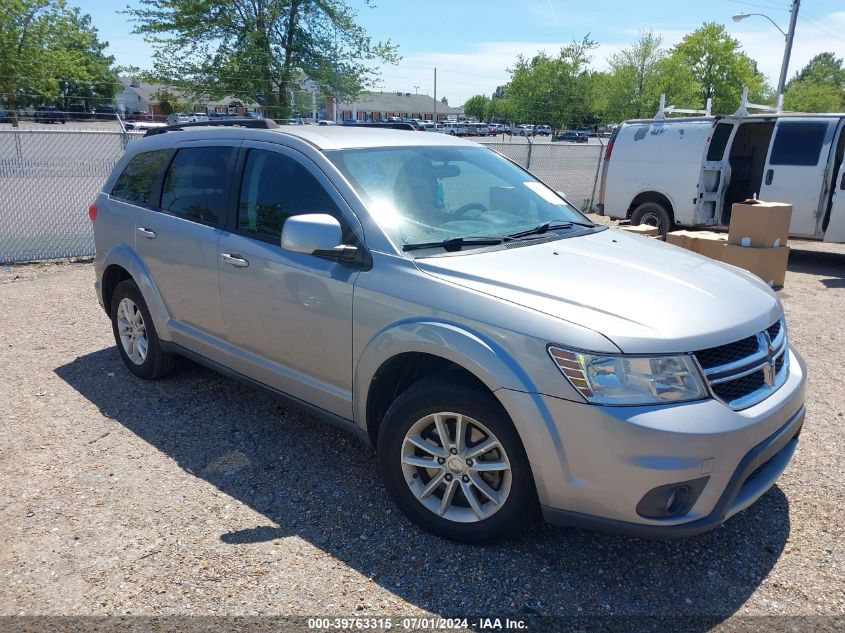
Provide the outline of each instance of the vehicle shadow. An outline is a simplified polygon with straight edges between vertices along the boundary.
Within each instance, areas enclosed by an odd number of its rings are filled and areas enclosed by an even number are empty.
[[[822,251],[792,249],[789,254],[788,271],[816,275],[822,277],[819,281],[828,288],[845,288],[845,253],[826,252]]]
[[[490,547],[472,547],[441,540],[417,529],[392,505],[379,481],[374,455],[359,440],[312,417],[286,407],[271,396],[191,364],[172,378],[151,382],[137,380],[126,371],[114,347],[80,357],[55,370],[58,376],[117,422],[177,462],[188,476],[199,477],[266,517],[266,524],[219,535],[222,543],[238,548],[295,534],[317,546],[406,601],[444,617],[496,614],[533,618],[544,616],[588,617],[629,615],[654,617],[707,616],[709,620],[685,620],[683,630],[705,630],[738,610],[772,569],[784,547],[790,528],[788,500],[775,486],[759,502],[711,533],[682,540],[652,541],[550,526],[539,521],[517,539]]]

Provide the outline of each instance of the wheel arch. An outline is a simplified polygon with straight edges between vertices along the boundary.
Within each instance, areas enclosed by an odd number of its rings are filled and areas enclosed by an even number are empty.
[[[548,498],[545,481],[550,464],[558,470],[565,461],[562,441],[554,420],[537,386],[509,353],[498,344],[479,333],[471,331],[458,324],[418,320],[395,324],[385,329],[372,338],[363,351],[357,364],[353,388],[355,423],[364,430],[374,445],[387,407],[403,390],[434,371],[454,370],[457,380],[464,380],[491,394],[508,415],[528,456],[534,482],[541,500]],[[425,372],[405,384],[395,370],[408,370],[407,363],[422,362]],[[525,401],[530,401],[530,411],[524,408]]]
[[[630,219],[634,210],[643,203],[651,202],[659,204],[669,213],[670,220],[674,221],[674,206],[670,197],[664,193],[653,190],[647,190],[639,193],[634,197],[628,207],[626,214],[627,219]]]
[[[127,244],[120,243],[113,246],[105,256],[103,264],[103,273],[100,280],[104,308],[109,313],[112,293],[117,284],[127,279],[133,280],[139,288],[152,318],[159,338],[163,340],[170,340],[169,330],[167,326],[169,315],[160,293],[149,270],[135,251]]]

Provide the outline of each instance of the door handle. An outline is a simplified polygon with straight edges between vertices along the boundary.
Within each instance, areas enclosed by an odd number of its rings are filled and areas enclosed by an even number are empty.
[[[137,230],[138,232],[149,239],[153,239],[157,237],[157,234],[153,230],[143,227],[138,227]]]
[[[773,169],[769,169],[766,173],[765,182],[766,185],[771,185],[771,184],[773,180],[773,176],[774,174]]]
[[[226,253],[221,253],[221,260],[236,267],[243,268],[249,266],[249,261],[237,255]]]

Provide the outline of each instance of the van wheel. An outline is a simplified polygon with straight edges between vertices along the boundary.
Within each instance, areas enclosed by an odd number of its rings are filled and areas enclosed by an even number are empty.
[[[673,221],[668,211],[660,204],[656,202],[645,202],[636,207],[632,213],[631,220],[631,225],[639,225],[641,224],[656,227],[661,236],[665,236],[667,232],[673,231]]]
[[[469,543],[491,543],[516,534],[536,516],[538,505],[531,469],[521,441],[506,412],[491,395],[456,381],[453,375],[444,373],[424,379],[403,392],[390,407],[381,426],[377,444],[379,466],[386,487],[393,500],[410,519],[424,529],[444,538]]]
[[[146,379],[155,379],[166,375],[171,372],[174,366],[175,357],[163,350],[159,340],[147,306],[136,283],[131,279],[120,282],[113,292],[111,307],[111,316],[114,336],[118,350],[127,368],[136,376]]]

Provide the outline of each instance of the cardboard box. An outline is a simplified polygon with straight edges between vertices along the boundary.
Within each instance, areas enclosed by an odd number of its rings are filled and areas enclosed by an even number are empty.
[[[659,231],[657,227],[642,224],[640,225],[620,225],[616,228],[629,232],[645,236],[654,237],[659,237]]]
[[[667,232],[665,242],[675,245],[688,250],[693,250],[692,243],[692,238],[695,232],[683,230],[677,230],[679,231]]]
[[[792,204],[773,202],[767,202],[752,199],[737,203],[733,203],[732,208],[728,238],[728,243],[732,245],[747,246],[758,248],[770,248],[780,246],[786,246],[788,237],[792,211]],[[747,243],[743,243],[743,238],[747,238]]]
[[[786,246],[771,248],[761,248],[745,247],[728,244],[724,247],[722,261],[737,266],[755,274],[771,286],[780,286],[784,284],[788,258],[790,249]]]
[[[728,241],[728,235],[721,233],[706,231],[699,231],[693,236],[692,250],[702,255],[718,261],[722,261],[724,249]]]
[[[693,231],[681,230],[668,233],[666,237],[667,242],[703,255],[716,260],[721,260],[724,247],[727,243],[727,234],[708,231]]]

